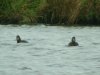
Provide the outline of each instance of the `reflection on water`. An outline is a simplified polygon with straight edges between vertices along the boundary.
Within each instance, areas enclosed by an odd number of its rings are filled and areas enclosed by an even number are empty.
[[[0,75],[42,75],[100,75],[100,59],[99,61],[100,55],[100,28],[98,27],[73,27],[47,26],[43,25],[39,26],[24,26],[26,25],[20,26],[4,26],[0,25],[0,34],[1,32],[0,39]],[[70,41],[72,36],[76,36],[77,41],[79,44],[79,46],[77,47],[69,47],[67,46]],[[22,39],[26,40],[30,43],[21,43],[17,44],[16,39],[16,35],[20,35]]]
[[[24,67],[20,68],[20,70],[32,70],[32,69],[27,67]]]

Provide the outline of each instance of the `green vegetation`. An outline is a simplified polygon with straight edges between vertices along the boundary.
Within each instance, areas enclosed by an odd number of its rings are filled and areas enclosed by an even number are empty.
[[[38,23],[53,24],[51,25],[56,24],[73,25],[79,24],[83,25],[81,24],[87,24],[92,25],[90,24],[100,25],[100,0],[0,0],[0,23],[3,24],[31,24]]]

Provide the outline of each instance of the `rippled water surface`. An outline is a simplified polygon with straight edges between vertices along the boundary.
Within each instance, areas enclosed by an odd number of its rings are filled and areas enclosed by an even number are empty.
[[[14,26],[8,25],[10,26],[4,26],[0,25],[0,75],[100,75],[100,27],[74,27],[48,26],[40,25],[42,26],[24,26],[26,25],[20,26]],[[76,36],[76,39],[80,46],[78,47],[68,47],[67,45],[70,41],[72,36]],[[22,39],[26,40],[30,43],[23,43],[17,44],[16,41],[16,35],[20,35]]]

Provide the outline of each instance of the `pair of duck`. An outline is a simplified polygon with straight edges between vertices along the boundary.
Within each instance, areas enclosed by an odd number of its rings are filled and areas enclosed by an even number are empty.
[[[70,46],[78,46],[79,45],[76,41],[75,37],[72,37],[71,42],[67,45]],[[17,43],[29,43],[25,40],[21,40],[20,36],[18,35],[17,34],[16,39]]]

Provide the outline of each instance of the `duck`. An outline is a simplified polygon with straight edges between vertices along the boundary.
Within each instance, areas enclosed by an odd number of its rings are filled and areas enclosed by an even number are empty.
[[[25,40],[21,40],[20,36],[18,35],[17,34],[16,39],[17,43],[29,43]]]
[[[68,46],[78,46],[80,45],[76,42],[76,38],[74,37],[72,37],[72,39],[70,43],[69,42]]]

